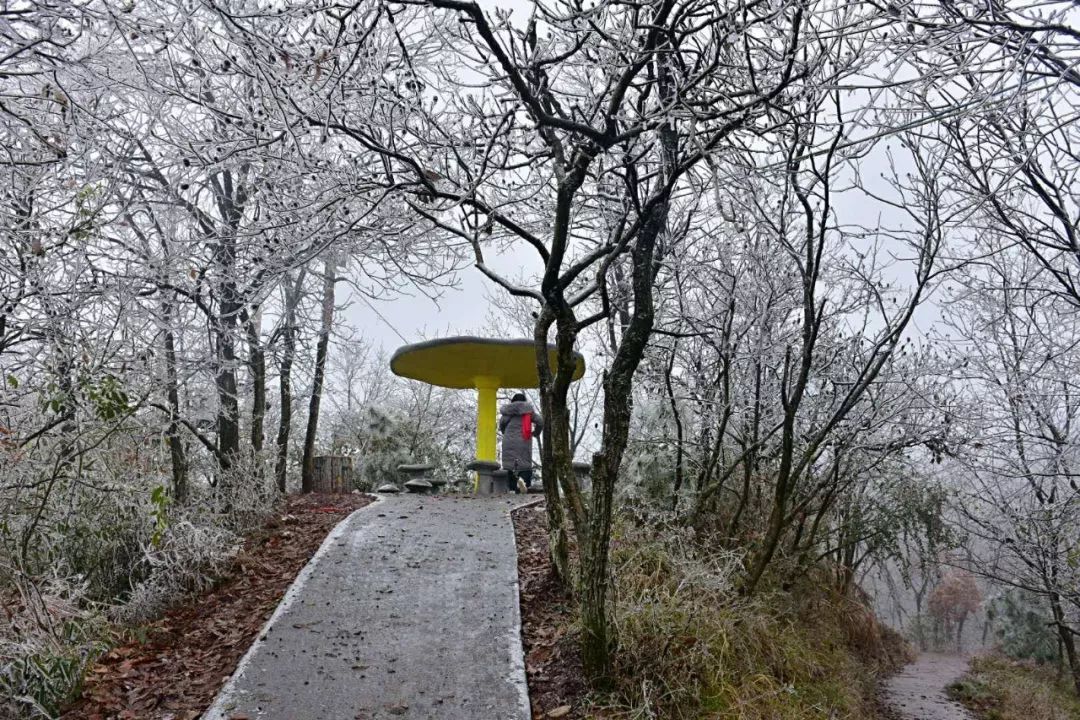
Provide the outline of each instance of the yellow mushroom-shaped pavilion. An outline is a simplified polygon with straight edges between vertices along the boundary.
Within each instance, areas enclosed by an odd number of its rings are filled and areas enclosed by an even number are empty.
[[[535,345],[531,339],[492,339],[472,337],[449,337],[403,346],[396,351],[390,361],[391,370],[396,375],[443,387],[461,389],[476,389],[477,395],[476,459],[492,462],[496,461],[496,395],[499,388],[535,388],[539,386]],[[579,380],[585,372],[584,356],[574,352],[576,365],[572,379]],[[556,364],[556,349],[549,345],[548,350],[552,369]]]

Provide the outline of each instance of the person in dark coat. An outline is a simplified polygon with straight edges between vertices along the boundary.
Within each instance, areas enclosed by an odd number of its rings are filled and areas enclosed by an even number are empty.
[[[531,486],[532,478],[533,437],[541,433],[543,428],[543,419],[523,393],[516,393],[510,403],[503,405],[500,411],[499,428],[502,434],[502,468],[508,472],[507,479],[509,488],[525,494]]]

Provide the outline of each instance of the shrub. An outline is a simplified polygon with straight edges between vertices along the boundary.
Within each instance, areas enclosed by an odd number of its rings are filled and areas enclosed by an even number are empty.
[[[433,465],[432,475],[454,482],[463,476],[466,464],[472,460],[472,449],[468,434],[446,427],[435,419],[434,425],[416,420],[407,414],[384,408],[370,406],[350,416],[349,429],[346,442],[340,437],[335,444],[335,451],[352,453],[356,462],[355,488],[366,492],[383,484],[400,482],[403,478],[397,470],[398,465],[425,462]]]
[[[85,602],[86,583],[76,583],[55,576],[35,583],[23,579],[5,601],[9,623],[0,633],[0,717],[55,717],[63,706],[77,696],[86,667],[107,648],[104,619],[93,607]]]
[[[169,526],[157,544],[148,544],[144,549],[145,578],[136,583],[126,603],[115,609],[112,614],[119,622],[136,623],[150,620],[158,616],[179,600],[192,593],[196,593],[209,588],[227,571],[239,548],[239,537],[225,528],[210,526],[199,526],[185,520]]]
[[[734,584],[742,570],[740,556],[730,551],[705,549],[685,531],[674,526],[657,528],[632,525],[624,520],[617,527],[611,562],[615,579],[614,614],[618,644],[615,691],[601,701],[608,713],[634,718],[776,720],[802,718],[873,717],[873,700],[878,674],[902,664],[907,658],[907,646],[896,634],[885,630],[864,603],[823,589],[828,583],[808,582],[789,593],[776,592],[746,600],[735,591]]]
[[[241,457],[216,489],[194,481],[189,501],[181,507],[172,504],[166,491],[171,479],[157,457],[161,444],[117,437],[86,452],[75,466],[48,462],[58,451],[43,442],[18,455],[0,458],[0,601],[8,621],[0,632],[0,717],[50,717],[77,694],[85,667],[109,644],[107,616],[126,621],[148,620],[191,592],[205,588],[224,573],[236,551],[239,536],[261,523],[280,501],[266,458]],[[197,463],[192,462],[192,477],[197,476]]]
[[[987,611],[991,620],[1002,651],[1009,657],[1019,659],[1031,659],[1041,663],[1048,663],[1060,660],[1057,635],[1046,619],[1052,615],[1044,600],[1035,594],[1016,589],[1010,589],[994,599],[989,605]]]
[[[977,717],[987,720],[1074,720],[1080,716],[1080,700],[1067,683],[1057,677],[1049,666],[1026,662],[1016,662],[1000,656],[983,656],[972,659],[970,672],[948,688],[950,696],[971,709]]]
[[[271,450],[265,450],[258,456],[243,453],[235,458],[229,470],[225,473],[215,469],[218,476],[216,487],[202,488],[189,500],[184,509],[184,518],[198,525],[219,526],[239,534],[243,534],[260,526],[280,505],[282,498],[277,488],[273,470],[273,454]]]

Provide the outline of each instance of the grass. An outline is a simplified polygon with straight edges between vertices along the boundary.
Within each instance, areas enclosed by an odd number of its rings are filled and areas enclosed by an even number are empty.
[[[1000,656],[985,656],[973,659],[969,673],[947,689],[951,697],[965,705],[981,720],[1075,720],[1080,717],[1080,699],[1065,680],[1058,678],[1052,668],[1024,662],[1016,662]]]
[[[593,702],[596,717],[741,720],[870,720],[877,717],[875,697],[878,678],[907,661],[907,646],[899,637],[882,627],[865,604],[824,589],[826,583],[808,582],[790,592],[779,591],[745,599],[731,585],[741,571],[737,555],[714,551],[704,555],[676,529],[654,530],[632,528],[621,524],[613,548],[612,562],[616,585],[614,604],[617,638],[615,691]]]

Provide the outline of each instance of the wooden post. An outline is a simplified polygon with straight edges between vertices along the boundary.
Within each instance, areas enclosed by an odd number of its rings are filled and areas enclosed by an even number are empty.
[[[313,474],[312,491],[324,493],[345,493],[352,490],[353,478],[353,462],[351,457],[345,456],[318,456],[313,459]]]

